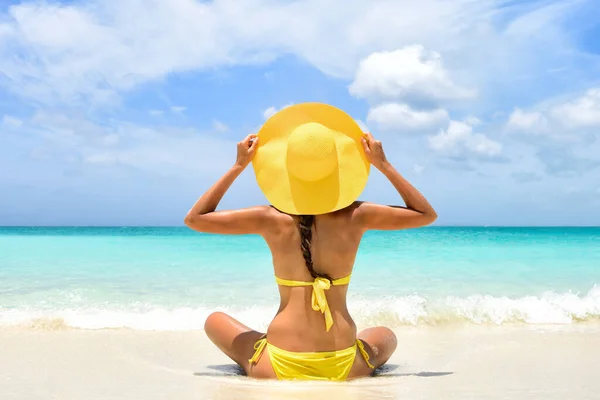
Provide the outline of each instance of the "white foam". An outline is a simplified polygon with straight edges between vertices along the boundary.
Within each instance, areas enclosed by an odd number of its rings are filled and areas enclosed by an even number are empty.
[[[36,327],[45,326],[66,326],[75,328],[86,329],[127,328],[138,330],[178,331],[202,330],[206,319],[211,312],[218,311],[228,312],[236,318],[257,325],[257,329],[268,326],[269,318],[274,315],[276,308],[250,307],[242,310],[210,309],[200,307],[198,308],[177,308],[173,309],[157,308],[147,311],[87,308],[81,309],[69,309],[48,311],[24,310],[0,310],[0,326],[26,325],[31,324]],[[63,324],[56,324],[44,323],[44,321],[59,321]]]
[[[441,325],[460,322],[476,324],[492,324],[497,325],[509,323],[542,324],[570,324],[583,321],[600,320],[600,286],[594,286],[585,296],[572,293],[546,293],[541,296],[527,296],[519,298],[497,297],[486,295],[476,295],[465,297],[449,297],[442,299],[429,299],[416,295],[371,299],[361,299],[353,298],[349,300],[349,309],[359,327],[366,327],[372,325],[386,325],[393,328],[405,325]],[[251,306],[240,308],[223,308],[217,309],[204,307],[171,309],[158,307],[142,311],[138,308],[127,309],[77,308],[48,311],[30,309],[0,309],[0,326],[28,325],[50,329],[65,326],[84,329],[127,328],[138,330],[180,331],[202,330],[206,318],[212,311],[222,311],[227,312],[255,329],[265,330],[278,308],[274,305],[269,307],[259,306]]]

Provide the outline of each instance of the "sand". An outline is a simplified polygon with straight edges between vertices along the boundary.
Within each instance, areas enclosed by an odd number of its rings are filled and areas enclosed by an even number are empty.
[[[503,327],[405,328],[396,330],[401,346],[385,368],[376,377],[341,383],[256,381],[239,375],[239,369],[210,343],[203,332],[152,332],[121,330],[72,330],[38,331],[5,328],[0,330],[0,400],[65,399],[179,399],[293,399],[298,398],[325,399],[340,398],[352,400],[377,398],[396,399],[600,399],[600,326],[582,324],[561,327]]]

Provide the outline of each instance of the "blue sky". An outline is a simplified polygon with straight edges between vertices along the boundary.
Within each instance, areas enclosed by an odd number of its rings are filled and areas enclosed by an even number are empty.
[[[439,225],[600,225],[600,2],[593,0],[550,1],[468,0],[326,0],[282,1],[268,0],[162,1],[122,0],[118,2],[94,1],[2,2],[0,11],[0,225],[179,225],[190,206],[234,161],[236,141],[260,127],[270,113],[294,102],[321,101],[343,108],[383,141],[388,157],[405,176],[431,200],[439,215]],[[222,202],[223,209],[265,203],[250,168],[240,177]],[[388,182],[374,171],[362,199],[397,204],[400,199]]]

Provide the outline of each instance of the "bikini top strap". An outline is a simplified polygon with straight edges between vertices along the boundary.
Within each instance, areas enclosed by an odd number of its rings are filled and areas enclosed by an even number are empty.
[[[288,280],[280,278],[275,275],[276,283],[282,286],[292,287],[313,286],[317,278],[314,281],[300,281]],[[351,274],[344,277],[331,281],[331,285],[338,286],[349,284],[351,280]]]

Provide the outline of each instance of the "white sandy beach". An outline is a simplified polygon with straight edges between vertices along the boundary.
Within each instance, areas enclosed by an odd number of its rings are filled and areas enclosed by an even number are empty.
[[[598,399],[600,391],[598,368],[600,364],[600,326],[588,324],[558,327],[511,327],[405,328],[397,330],[400,347],[387,366],[378,376],[347,383],[314,383],[257,381],[238,375],[238,369],[210,343],[203,332],[151,332],[124,330],[71,330],[37,331],[8,328],[0,330],[0,399],[90,399],[277,399],[296,398],[329,399],[333,398],[356,399],[374,398],[405,399]]]

